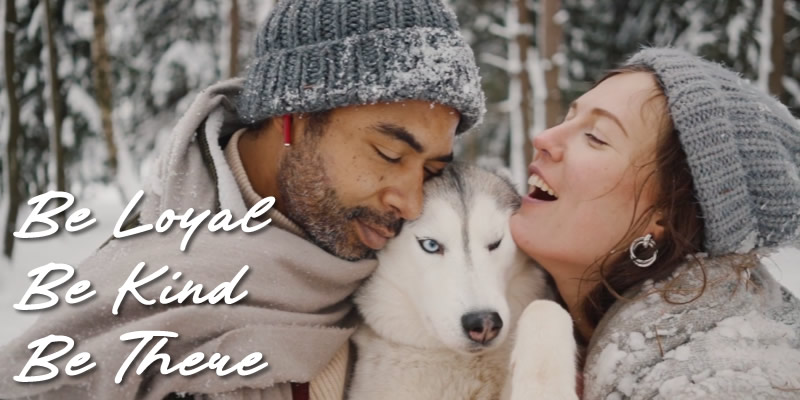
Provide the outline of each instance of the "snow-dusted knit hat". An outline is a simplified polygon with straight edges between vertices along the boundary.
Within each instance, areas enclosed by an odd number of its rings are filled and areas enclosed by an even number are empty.
[[[690,167],[696,193],[704,218],[706,251],[712,255],[749,251],[757,247],[780,245],[797,239],[800,220],[800,124],[782,104],[735,73],[721,66],[680,50],[668,48],[650,48],[640,51],[627,61],[627,65],[644,64],[653,69],[665,88],[669,111]]]
[[[480,122],[485,111],[485,102],[474,54],[459,32],[455,15],[439,0],[279,0],[261,28],[256,41],[255,58],[249,67],[243,91],[236,100],[239,117],[245,123],[252,124],[283,114],[323,111],[351,105],[397,102],[404,100],[422,100],[449,106],[460,112],[461,118],[456,132],[462,133]]]

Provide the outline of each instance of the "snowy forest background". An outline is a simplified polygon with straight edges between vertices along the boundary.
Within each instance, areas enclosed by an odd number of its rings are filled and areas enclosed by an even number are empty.
[[[243,72],[251,55],[254,32],[274,4],[269,0],[4,0],[1,13],[4,78],[0,79],[0,222],[4,257],[0,255],[0,295],[28,270],[59,257],[59,261],[77,263],[108,237],[119,213],[147,176],[159,147],[198,91],[215,82]],[[459,141],[456,154],[462,159],[509,167],[516,180],[523,186],[526,162],[531,156],[528,138],[558,122],[567,103],[589,88],[591,82],[643,45],[673,45],[727,64],[788,105],[796,116],[800,114],[800,6],[796,0],[692,0],[686,1],[604,0],[444,0],[456,10],[464,34],[476,53],[489,103],[485,124]],[[11,234],[28,214],[27,199],[53,189],[75,193],[78,206],[92,208],[102,228],[74,237],[57,235],[47,245],[15,242]],[[800,251],[782,251],[780,259],[794,264],[783,273],[800,294]],[[21,274],[2,272],[16,268]]]

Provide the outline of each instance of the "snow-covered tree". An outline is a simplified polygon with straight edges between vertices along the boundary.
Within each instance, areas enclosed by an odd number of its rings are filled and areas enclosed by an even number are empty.
[[[250,10],[239,14],[239,43],[237,63],[231,62],[231,1],[201,0],[172,0],[144,2],[131,2],[124,0],[110,0],[107,10],[110,22],[109,45],[113,61],[115,128],[120,131],[121,163],[128,157],[129,181],[138,186],[143,174],[147,173],[148,161],[133,167],[133,160],[153,160],[154,149],[168,137],[169,131],[200,90],[221,79],[229,77],[231,65],[245,65],[252,50],[253,34],[271,6],[270,1],[245,0],[237,3],[240,9]]]
[[[784,13],[785,32],[783,36],[784,42],[784,65],[782,81],[784,93],[781,99],[790,106],[795,113],[795,116],[800,116],[800,4],[796,1],[785,1],[784,6]]]
[[[56,74],[61,87],[50,87],[45,12],[42,0],[15,0],[17,23],[4,31],[13,33],[15,99],[19,106],[20,128],[14,130],[19,142],[20,197],[24,199],[55,187],[54,147],[51,133],[60,120],[62,127],[66,189],[78,195],[95,183],[119,185],[125,198],[140,187],[160,143],[166,142],[171,128],[199,90],[220,79],[244,74],[252,53],[254,35],[275,0],[175,0],[153,1],[102,0],[83,1],[51,0],[54,51],[58,59]],[[590,88],[590,83],[644,45],[673,45],[726,64],[776,95],[800,115],[800,6],[796,0],[698,0],[678,1],[616,0],[598,1],[576,0],[443,0],[456,10],[465,37],[477,56],[489,107],[484,124],[458,142],[456,152],[461,159],[509,167],[521,176],[530,146],[527,138],[552,124],[558,117],[557,92],[551,92],[557,74],[562,106]],[[108,83],[110,95],[98,96],[96,74],[98,62],[92,60],[92,42],[96,37],[91,4],[104,6],[107,21],[106,44],[110,61]],[[11,137],[9,96],[5,79],[0,84],[0,122],[0,144],[5,149]],[[107,104],[109,96],[113,118],[104,122],[101,104]],[[5,155],[0,190],[8,188],[7,159]],[[564,35],[560,45],[553,49],[543,45]],[[546,75],[552,65],[561,67],[559,73]],[[550,5],[560,3],[561,11],[550,11]],[[54,116],[60,103],[63,117]],[[115,157],[120,167],[117,173],[113,167]],[[113,143],[105,138],[113,130]]]
[[[3,252],[6,257],[10,257],[13,252],[14,244],[12,234],[14,225],[17,219],[19,202],[21,202],[20,187],[19,161],[18,156],[19,140],[22,134],[19,105],[17,94],[16,75],[17,68],[15,54],[15,39],[18,25],[15,0],[7,0],[4,12],[4,42],[4,74],[6,85],[5,93],[8,105],[1,119],[3,126],[0,131],[5,133],[3,141],[4,159],[1,170],[4,174],[4,191],[5,195],[0,203],[6,206],[1,217],[5,219],[3,233]]]
[[[657,2],[641,0],[590,2],[579,0],[563,0],[566,13],[565,33],[568,81],[567,96],[570,100],[588,88],[588,83],[598,78],[608,70],[645,45],[674,46],[725,64],[755,82],[762,82],[762,87],[767,91],[770,71],[782,71],[783,93],[776,93],[774,86],[772,92],[793,107],[797,115],[800,104],[800,21],[800,8],[795,1],[763,0],[699,0],[681,1],[673,0]],[[781,41],[783,52],[782,68],[773,68],[773,43]]]

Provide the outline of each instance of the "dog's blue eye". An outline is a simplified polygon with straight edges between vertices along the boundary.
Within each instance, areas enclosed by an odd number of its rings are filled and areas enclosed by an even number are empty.
[[[442,251],[440,244],[436,240],[430,239],[419,239],[418,242],[423,250],[429,253],[435,254],[436,253],[441,253]]]

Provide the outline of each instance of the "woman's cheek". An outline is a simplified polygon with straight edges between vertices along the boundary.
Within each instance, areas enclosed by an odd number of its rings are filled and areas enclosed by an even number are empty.
[[[521,211],[511,216],[510,222],[510,229],[512,237],[517,246],[530,256],[533,250],[533,241],[535,240],[537,225],[529,215],[526,215]]]

